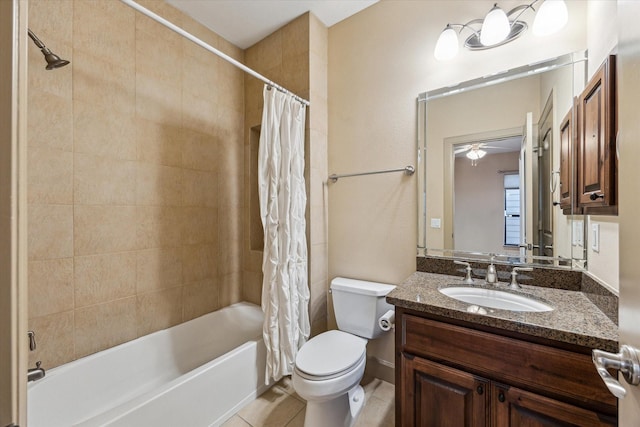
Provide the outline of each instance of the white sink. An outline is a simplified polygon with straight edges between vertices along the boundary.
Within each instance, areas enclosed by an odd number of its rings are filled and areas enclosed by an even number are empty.
[[[458,287],[448,287],[438,290],[443,294],[460,301],[484,307],[514,311],[539,312],[552,311],[554,308],[538,300],[521,295],[504,291],[482,288],[456,286]]]

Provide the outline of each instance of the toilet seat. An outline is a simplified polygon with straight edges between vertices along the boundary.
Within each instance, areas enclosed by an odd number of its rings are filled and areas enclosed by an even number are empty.
[[[295,365],[297,373],[302,377],[311,380],[326,380],[343,375],[358,366],[366,356],[366,346],[367,340],[338,330],[331,330],[318,335],[303,345],[297,356]]]

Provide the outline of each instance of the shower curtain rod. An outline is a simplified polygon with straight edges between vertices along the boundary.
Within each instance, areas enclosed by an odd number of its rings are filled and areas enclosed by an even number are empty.
[[[280,91],[292,95],[298,101],[307,106],[311,105],[309,101],[300,97],[283,87],[279,85],[252,69],[208,44],[165,19],[132,0],[119,0],[122,2],[175,32],[179,34],[205,49],[221,58],[247,73]]]

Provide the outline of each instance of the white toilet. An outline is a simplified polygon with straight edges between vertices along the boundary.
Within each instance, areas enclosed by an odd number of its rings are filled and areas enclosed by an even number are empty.
[[[385,296],[396,287],[392,285],[336,277],[331,283],[331,292],[338,329],[325,332],[313,338],[303,345],[296,358],[295,367],[292,377],[294,390],[307,401],[304,427],[351,427],[365,404],[364,390],[359,384],[363,376],[366,360],[366,345],[368,339],[376,338],[384,333],[377,322],[379,318],[394,307],[385,301]]]

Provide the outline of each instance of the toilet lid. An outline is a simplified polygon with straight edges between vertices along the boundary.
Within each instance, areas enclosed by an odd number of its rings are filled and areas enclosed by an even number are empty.
[[[309,375],[321,377],[337,374],[350,368],[361,360],[366,350],[366,340],[362,338],[337,330],[332,330],[321,334],[313,338],[302,346],[296,357],[296,367],[301,371]]]

